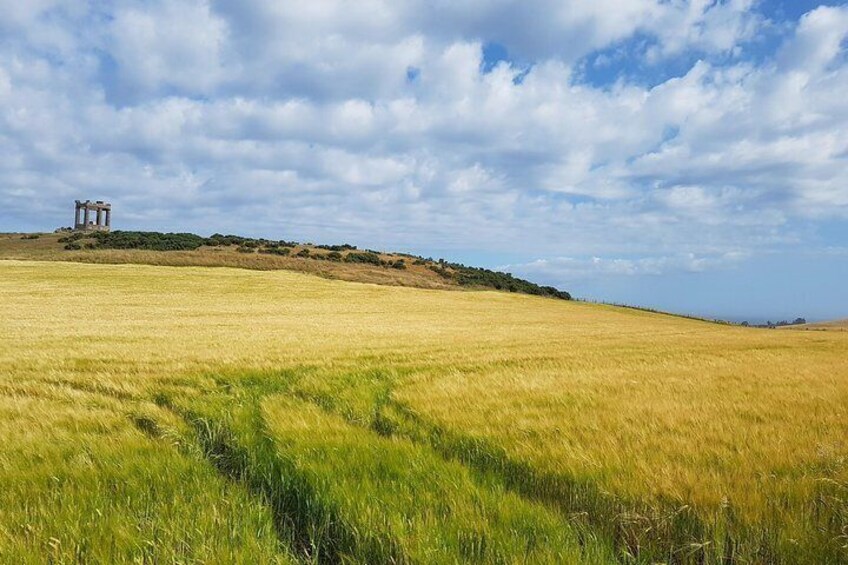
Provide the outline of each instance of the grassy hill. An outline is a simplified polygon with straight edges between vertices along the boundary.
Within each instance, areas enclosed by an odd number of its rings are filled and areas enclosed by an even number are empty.
[[[186,233],[135,232],[116,231],[112,232],[74,232],[47,234],[0,234],[0,259],[54,260],[114,264],[149,264],[154,265],[235,267],[262,270],[290,270],[310,273],[333,279],[424,288],[457,289],[493,289],[570,300],[570,293],[547,286],[541,286],[505,273],[407,254],[364,250],[348,244],[322,245],[217,234],[207,237]]]
[[[766,331],[713,324],[627,309],[502,292],[455,292],[328,280],[286,270],[87,264],[0,260],[0,561],[4,562],[507,563],[848,563],[848,332]],[[128,262],[144,250],[78,250],[114,262],[124,252]],[[201,254],[239,252],[199,248],[180,261],[201,261]],[[46,259],[65,252],[41,238]]]

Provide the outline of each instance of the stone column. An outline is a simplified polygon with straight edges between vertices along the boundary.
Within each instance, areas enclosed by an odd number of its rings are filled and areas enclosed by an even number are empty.
[[[79,227],[80,223],[80,208],[79,203],[75,204],[75,215],[74,228],[76,229]]]
[[[98,228],[101,226],[102,222],[103,210],[99,206],[96,210],[96,224]]]
[[[111,209],[106,209],[105,214],[105,227],[108,229],[112,228],[111,227]]]
[[[85,229],[88,229],[89,223],[89,209],[88,205],[85,205],[84,214],[84,223]]]

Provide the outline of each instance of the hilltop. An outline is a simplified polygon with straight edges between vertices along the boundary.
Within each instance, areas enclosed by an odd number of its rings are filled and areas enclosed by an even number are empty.
[[[0,259],[63,261],[110,264],[144,264],[166,266],[232,267],[259,270],[291,270],[347,281],[435,289],[489,289],[570,300],[570,293],[548,286],[543,286],[497,271],[403,253],[369,250],[348,244],[326,245],[218,234],[206,237],[193,234],[128,231],[98,232],[61,232],[56,233],[0,234]]]

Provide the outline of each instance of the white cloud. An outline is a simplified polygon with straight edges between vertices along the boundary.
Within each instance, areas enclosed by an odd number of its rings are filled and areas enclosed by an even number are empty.
[[[207,94],[222,81],[226,72],[222,66],[221,53],[227,38],[227,24],[212,12],[204,0],[169,0],[161,2],[130,3],[117,8],[110,23],[107,48],[117,64],[117,78],[121,81],[122,96],[130,99],[174,89],[182,93]]]
[[[638,273],[717,266],[730,254],[753,252],[806,237],[795,224],[848,217],[848,99],[848,68],[843,54],[848,20],[847,8],[820,8],[803,17],[777,54],[758,65],[736,54],[764,23],[749,0],[592,2],[420,2],[207,2],[200,0],[142,3],[127,0],[105,7],[48,1],[17,8],[3,24],[11,40],[0,44],[0,224],[30,227],[37,219],[16,202],[39,194],[52,221],[65,221],[69,198],[107,197],[116,204],[116,224],[210,231],[242,231],[307,239],[341,238],[375,246],[474,249],[546,256],[647,256],[642,259],[605,260],[576,268]],[[632,47],[645,65],[675,58],[702,57],[682,74],[653,86],[623,78],[602,89],[583,82],[574,68],[582,56],[618,46],[638,35],[650,40]],[[516,60],[482,71],[484,44],[501,42]],[[150,204],[152,195],[180,205],[183,221],[166,205]]]
[[[690,253],[671,256],[652,256],[635,259],[627,258],[609,258],[593,257],[587,258],[559,257],[552,259],[541,259],[527,263],[504,265],[499,268],[504,270],[537,279],[565,282],[623,276],[657,276],[677,272],[695,273],[720,268],[730,268],[748,258],[748,254],[740,251],[731,251],[716,255],[698,255]]]
[[[689,2],[668,2],[658,16],[652,20],[652,30],[659,35],[660,42],[648,54],[651,59],[671,56],[693,48],[708,52],[732,53],[738,50],[741,42],[752,39],[764,23],[764,18],[752,11],[752,7],[756,4],[756,0],[693,0]]]
[[[839,55],[843,48],[842,45],[848,33],[848,10],[844,7],[833,7],[821,6],[803,16],[792,41],[786,44],[782,50],[779,60],[781,65],[788,70],[794,70],[812,74],[820,72]]]

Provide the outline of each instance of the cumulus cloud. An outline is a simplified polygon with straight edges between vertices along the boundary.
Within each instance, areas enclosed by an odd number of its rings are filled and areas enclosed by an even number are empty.
[[[698,255],[691,253],[669,256],[655,256],[635,258],[593,257],[586,258],[558,257],[551,259],[541,259],[526,263],[502,265],[501,269],[536,278],[569,282],[596,279],[601,277],[636,276],[657,276],[677,272],[696,273],[715,269],[732,267],[749,256],[746,252],[732,251],[714,255]]]
[[[729,0],[724,2],[711,0],[693,0],[689,2],[671,2],[667,4],[661,14],[652,20],[652,29],[659,35],[659,42],[649,50],[648,56],[653,60],[677,54],[693,48],[706,52],[735,53],[740,49],[741,44],[752,39],[764,24],[764,18],[752,10],[757,0]]]
[[[210,6],[201,0],[182,0],[177,2],[134,2],[117,6],[109,24],[105,45],[106,55],[115,65],[116,79],[119,89],[116,93],[121,99],[136,100],[145,96],[167,93],[196,94],[209,94],[226,77],[221,58],[228,31],[226,22],[212,12]]]
[[[82,3],[55,0],[26,3],[0,1],[0,228],[12,229],[50,228],[38,222],[68,223],[67,203],[74,198],[108,198],[114,202],[116,226],[235,232],[401,248],[502,252],[528,257],[598,257],[598,261],[551,259],[541,265],[553,271],[606,273],[718,268],[730,259],[815,238],[817,222],[848,219],[848,63],[845,56],[848,7],[821,7],[790,23],[777,48],[748,57],[760,31],[770,25],[752,0],[684,0],[418,2],[274,2],[269,0]],[[630,49],[634,64],[604,86],[587,83],[579,69],[588,58],[609,49]],[[638,77],[661,65],[683,69],[658,82]],[[493,43],[503,47],[502,61],[487,61],[484,50]]]

